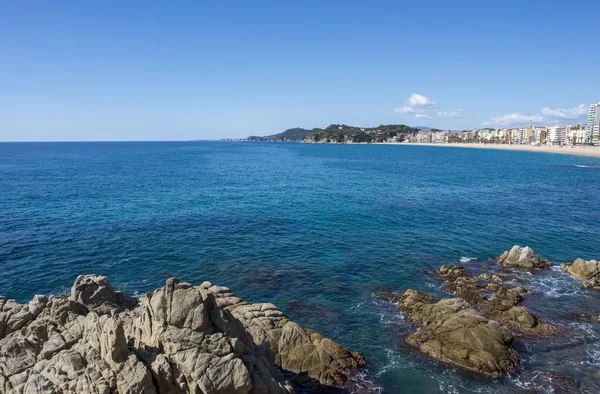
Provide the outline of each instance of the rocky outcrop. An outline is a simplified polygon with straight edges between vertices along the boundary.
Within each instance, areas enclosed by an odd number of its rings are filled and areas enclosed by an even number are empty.
[[[420,329],[406,338],[406,342],[432,357],[438,360],[478,373],[493,377],[497,377],[512,372],[517,368],[519,360],[518,354],[511,345],[513,339],[509,330],[497,322],[486,318],[477,312],[462,298],[438,299],[426,293],[409,289],[403,294],[398,308],[405,312],[410,320],[421,325]]]
[[[543,260],[539,258],[538,254],[533,251],[530,247],[521,247],[516,245],[509,251],[505,251],[497,260],[498,264],[508,268],[519,268],[532,269],[537,268],[539,269],[552,267],[552,263],[548,260]]]
[[[572,276],[583,281],[584,281],[584,286],[597,289],[600,289],[600,262],[593,260],[587,261],[579,258],[571,263],[562,263],[561,266],[563,268]]]
[[[291,393],[297,383],[322,387],[342,387],[352,383],[352,377],[365,362],[364,357],[311,330],[303,328],[289,319],[272,304],[247,304],[224,287],[214,286],[207,281],[198,287],[170,278],[164,287],[137,300],[115,291],[106,277],[80,276],[75,282],[70,295],[48,297],[36,296],[29,304],[23,305],[0,297],[0,392],[7,393],[178,393]]]
[[[514,287],[508,287],[500,283],[509,278],[487,272],[479,275],[477,279],[461,276],[455,276],[451,279],[446,278],[448,291],[459,296],[468,302],[481,313],[488,318],[498,321],[514,332],[531,336],[549,336],[558,333],[555,328],[543,322],[526,307],[521,305],[522,296],[528,294],[528,290],[520,286]],[[444,265],[439,270],[445,272]]]

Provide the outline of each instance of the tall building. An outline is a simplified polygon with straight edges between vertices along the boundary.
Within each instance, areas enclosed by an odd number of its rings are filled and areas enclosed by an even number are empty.
[[[597,112],[600,112],[600,103],[590,105],[585,133],[586,142],[595,144],[599,144],[600,124],[600,114]]]
[[[548,145],[563,145],[565,141],[566,127],[559,125],[551,127],[548,130],[547,140],[546,140]]]

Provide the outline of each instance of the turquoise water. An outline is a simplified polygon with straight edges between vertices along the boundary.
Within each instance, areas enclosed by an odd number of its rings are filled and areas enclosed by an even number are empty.
[[[163,285],[172,275],[197,285],[205,280],[228,286],[239,296],[251,302],[273,302],[295,320],[365,354],[371,363],[363,376],[389,392],[507,392],[531,384],[525,374],[494,381],[477,378],[429,360],[404,345],[401,337],[414,330],[391,305],[380,301],[373,294],[378,287],[422,289],[442,295],[441,285],[428,271],[468,256],[484,261],[517,244],[527,245],[554,262],[600,257],[600,159],[555,154],[414,146],[360,145],[321,145],[217,142],[131,143],[52,143],[0,144],[0,294],[25,302],[37,293],[66,293],[78,273],[106,274],[120,290],[140,294]],[[569,329],[574,334],[568,339],[537,341],[518,340],[525,373],[534,370],[564,371],[593,386],[600,360],[600,323],[579,321],[559,312],[599,311],[595,296],[557,269],[523,281],[535,292],[530,306],[544,318]]]

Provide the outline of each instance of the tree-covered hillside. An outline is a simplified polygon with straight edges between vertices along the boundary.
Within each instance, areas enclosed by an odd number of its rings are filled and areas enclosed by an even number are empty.
[[[402,141],[405,137],[417,133],[419,129],[404,125],[381,125],[376,127],[364,128],[357,127],[340,124],[333,124],[324,129],[316,128],[305,138],[305,142],[320,143],[361,143],[384,142],[394,138],[398,141]]]
[[[261,137],[257,136],[251,136],[246,139],[249,141],[301,141],[305,139],[312,131],[307,129],[299,128],[292,128],[284,131],[284,132],[269,136],[265,136]]]

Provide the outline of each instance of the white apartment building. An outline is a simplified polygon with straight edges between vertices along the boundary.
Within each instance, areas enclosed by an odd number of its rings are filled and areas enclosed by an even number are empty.
[[[559,125],[551,127],[548,129],[547,144],[550,145],[560,145],[564,144],[565,132],[565,128],[562,126]]]
[[[568,127],[568,129],[566,139],[566,143],[571,145],[576,144],[583,144],[585,141],[585,127],[581,125],[573,125]]]
[[[431,142],[434,143],[446,143],[446,132],[442,131],[438,131],[440,132],[432,132],[431,138]]]
[[[597,104],[592,104],[589,109],[586,129],[585,130],[585,138],[586,142],[596,144],[600,143],[599,133],[600,135],[600,103]]]

